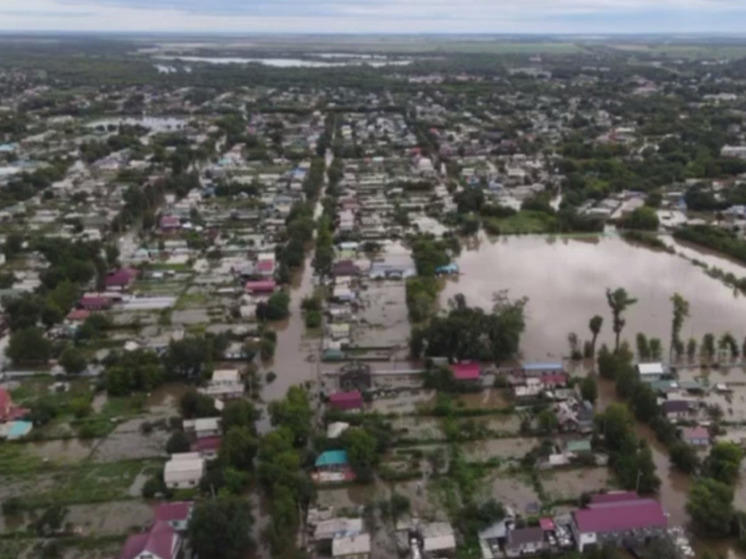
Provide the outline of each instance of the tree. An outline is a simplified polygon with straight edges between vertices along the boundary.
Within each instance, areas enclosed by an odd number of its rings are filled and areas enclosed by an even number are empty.
[[[260,414],[249,401],[238,399],[227,402],[222,412],[221,428],[225,434],[230,428],[235,426],[248,428],[254,431],[254,423],[260,416]]]
[[[603,319],[600,315],[595,315],[590,319],[589,324],[589,328],[592,334],[591,346],[592,348],[592,353],[591,357],[595,357],[595,351],[597,339],[600,332],[602,328],[603,323]]]
[[[643,207],[638,208],[622,219],[620,224],[622,228],[635,230],[656,231],[659,225],[659,221],[656,212],[653,208],[643,206]]]
[[[363,428],[353,427],[346,430],[342,436],[342,443],[347,452],[349,461],[358,478],[362,481],[372,480],[374,467],[378,463],[377,442],[376,438]]]
[[[695,530],[704,536],[711,537],[724,537],[730,535],[730,525],[734,514],[733,505],[734,491],[729,485],[710,478],[699,478],[690,490],[687,501],[686,509],[691,518]]]
[[[24,240],[22,235],[14,233],[10,233],[6,238],[3,247],[3,252],[7,259],[11,259],[15,257],[22,249]]]
[[[670,462],[679,470],[687,474],[693,474],[699,467],[700,462],[696,450],[690,445],[682,441],[679,441],[670,447]]]
[[[182,430],[178,430],[171,435],[166,444],[166,452],[170,454],[189,452],[191,446],[189,438]]]
[[[593,404],[597,401],[598,391],[597,383],[595,377],[591,376],[586,376],[581,382],[580,387],[580,391],[582,399],[589,402]]]
[[[191,419],[217,416],[218,412],[215,406],[214,400],[210,397],[204,394],[199,393],[195,389],[191,389],[183,394],[179,402],[179,408],[182,416],[186,419]]]
[[[222,438],[219,453],[219,457],[222,463],[226,466],[245,471],[253,469],[253,461],[258,449],[258,443],[256,438],[250,429],[244,426],[231,426]]]
[[[285,291],[279,291],[270,296],[266,303],[262,302],[257,305],[256,314],[257,319],[261,321],[272,321],[283,320],[289,316],[290,295]]]
[[[310,434],[313,415],[306,391],[298,386],[293,386],[288,389],[284,400],[271,402],[269,406],[269,410],[272,426],[284,426],[290,429],[294,437],[295,444],[302,446],[307,440]]]
[[[187,531],[192,550],[202,559],[244,559],[253,544],[250,534],[253,521],[250,512],[249,504],[246,500],[234,497],[219,497],[219,498],[196,503]]]
[[[67,374],[79,374],[86,370],[87,366],[87,362],[83,354],[77,349],[73,347],[67,347],[60,356],[59,363],[64,369]]]
[[[674,293],[671,299],[673,310],[672,329],[670,350],[669,354],[682,344],[680,337],[681,332],[685,319],[689,317],[689,313],[690,307],[689,302],[678,293]]]
[[[701,346],[701,351],[702,355],[710,359],[714,358],[715,352],[715,338],[712,333],[708,333],[703,336],[703,340]]]
[[[556,415],[550,409],[546,409],[541,412],[537,417],[537,418],[540,433],[547,435],[550,434],[557,428],[558,422]]]
[[[615,351],[618,351],[620,346],[620,335],[627,321],[621,316],[628,307],[636,303],[636,299],[630,297],[624,288],[618,288],[615,290],[607,289],[606,294],[608,304],[612,312],[613,318],[613,330],[615,334]]]
[[[637,386],[632,397],[632,405],[636,418],[643,422],[649,423],[659,414],[659,407],[657,401],[657,396],[654,390],[646,383],[638,382]]]
[[[647,338],[644,333],[638,333],[636,337],[636,341],[637,351],[639,359],[643,361],[650,359],[651,355],[650,346]]]
[[[708,476],[719,482],[731,485],[735,485],[739,478],[740,466],[743,456],[743,451],[737,444],[729,442],[717,442],[711,449],[705,463],[705,470]]]
[[[695,358],[697,351],[697,340],[694,338],[690,338],[687,343],[686,351],[688,360],[691,361]]]
[[[648,342],[648,346],[650,354],[650,358],[654,360],[660,360],[662,357],[662,344],[660,338],[650,338]]]
[[[12,333],[6,351],[6,355],[16,364],[34,362],[45,362],[49,359],[51,351],[51,342],[44,336],[44,332],[39,328],[35,327],[28,327]]]

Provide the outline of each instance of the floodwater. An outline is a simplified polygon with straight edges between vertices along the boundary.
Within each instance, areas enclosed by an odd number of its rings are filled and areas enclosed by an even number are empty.
[[[311,381],[317,381],[320,358],[320,348],[321,340],[317,338],[309,338],[305,336],[305,325],[301,309],[301,303],[304,298],[312,295],[314,288],[312,277],[312,255],[308,255],[305,261],[303,269],[294,280],[291,286],[290,318],[272,326],[277,333],[277,349],[273,359],[262,364],[261,371],[263,378],[269,370],[275,372],[276,378],[273,382],[264,386],[262,396],[265,401],[282,399],[290,386]]]
[[[541,482],[546,493],[555,499],[561,499],[576,498],[584,492],[596,492],[610,488],[610,473],[608,468],[584,468],[569,470],[551,470],[541,474]]]
[[[185,62],[202,62],[210,64],[243,64],[258,63],[262,65],[279,68],[326,68],[368,65],[372,67],[397,66],[404,66],[412,64],[412,60],[381,60],[375,61],[367,59],[353,58],[338,62],[331,62],[290,58],[258,58],[236,57],[213,57],[191,56],[169,56],[161,55],[153,58],[160,60],[177,60]]]
[[[742,317],[746,311],[746,299],[680,256],[632,245],[617,237],[592,237],[580,239],[542,236],[483,238],[472,247],[466,247],[456,261],[462,275],[447,282],[441,297],[442,306],[457,293],[464,293],[468,302],[487,309],[492,307],[493,293],[507,289],[511,298],[528,297],[526,312],[526,329],[521,342],[523,357],[528,360],[557,359],[569,353],[567,338],[569,332],[576,332],[581,340],[591,338],[587,322],[597,313],[605,318],[599,342],[612,344],[611,318],[605,296],[606,288],[624,287],[638,302],[625,312],[626,326],[621,336],[633,342],[637,332],[645,332],[648,337],[659,337],[663,342],[665,355],[671,327],[671,296],[677,291],[690,302],[690,316],[682,330],[682,338],[700,338],[710,331],[718,336],[728,331],[741,340],[746,332]]]

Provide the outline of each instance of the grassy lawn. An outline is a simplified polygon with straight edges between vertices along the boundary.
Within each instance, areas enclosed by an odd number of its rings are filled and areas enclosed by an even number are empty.
[[[74,504],[103,502],[131,498],[128,491],[139,474],[149,475],[157,471],[162,467],[162,463],[154,460],[135,460],[119,462],[97,464],[86,462],[72,467],[59,470],[53,475],[55,483],[51,489],[37,493],[31,492],[23,497],[24,507],[29,508],[39,508],[58,503],[67,505]]]
[[[0,464],[2,464],[2,474],[5,476],[12,476],[31,475],[51,467],[45,464],[41,458],[28,452],[23,444],[11,443],[6,443],[0,445]]]
[[[506,218],[487,218],[484,223],[485,229],[488,234],[510,235],[521,234],[537,234],[548,233],[553,230],[554,222],[554,218],[542,212],[523,210],[514,215]]]

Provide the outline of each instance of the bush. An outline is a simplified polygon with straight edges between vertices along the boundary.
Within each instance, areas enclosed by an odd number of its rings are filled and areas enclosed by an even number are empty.
[[[322,313],[317,310],[306,311],[305,320],[305,324],[307,328],[312,329],[319,328],[322,323]]]

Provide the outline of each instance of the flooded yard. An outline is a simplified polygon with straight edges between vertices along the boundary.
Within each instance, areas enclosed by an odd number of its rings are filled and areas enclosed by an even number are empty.
[[[502,460],[511,459],[520,459],[540,443],[539,439],[531,438],[506,438],[482,440],[466,443],[461,446],[467,460],[473,462],[484,462],[493,458]]]
[[[353,509],[364,506],[378,499],[384,499],[388,498],[388,492],[386,486],[371,484],[370,485],[336,488],[318,488],[317,503],[319,507],[332,507],[336,510],[343,509]]]
[[[144,433],[142,427],[146,419],[133,419],[117,426],[115,430],[97,445],[92,455],[92,459],[96,462],[115,462],[125,460],[166,457],[165,447],[170,433],[162,429],[154,429],[148,433]]]
[[[514,511],[522,513],[526,511],[526,506],[540,501],[538,494],[528,481],[514,476],[509,476],[503,473],[496,473],[488,479],[488,484],[490,492],[504,504],[514,509]]]
[[[33,454],[45,460],[56,463],[61,464],[78,462],[88,457],[94,449],[94,445],[99,441],[74,439],[64,439],[29,443],[27,447]]]
[[[596,492],[600,490],[613,488],[609,468],[584,468],[571,470],[555,470],[542,473],[540,477],[543,487],[549,499],[553,500],[577,498],[584,492]]]
[[[527,296],[529,300],[526,310],[527,325],[521,344],[523,356],[528,360],[556,359],[568,353],[567,334],[574,331],[583,339],[589,339],[588,321],[595,314],[603,315],[605,322],[598,342],[611,343],[610,315],[605,296],[606,288],[624,287],[638,302],[627,311],[623,337],[632,340],[638,331],[665,341],[670,337],[671,309],[670,296],[677,291],[690,302],[690,316],[682,331],[682,338],[699,338],[709,332],[719,335],[729,330],[739,341],[746,332],[742,317],[746,311],[746,299],[681,257],[631,245],[619,238],[607,237],[580,240],[568,238],[527,236],[491,239],[483,238],[476,246],[466,247],[457,261],[462,276],[448,281],[441,295],[441,305],[458,293],[463,293],[469,303],[490,309],[494,292],[507,289],[512,298]],[[741,275],[746,276],[746,268],[741,267]]]
[[[66,522],[70,522],[77,528],[81,528],[85,536],[97,536],[118,535],[129,531],[134,528],[140,529],[151,521],[153,511],[149,505],[139,500],[117,501],[108,503],[77,505],[70,506]]]

